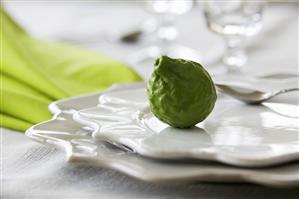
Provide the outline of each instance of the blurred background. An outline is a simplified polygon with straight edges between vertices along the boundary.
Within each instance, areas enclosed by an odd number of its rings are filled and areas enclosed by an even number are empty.
[[[30,33],[40,38],[53,41],[60,41],[81,46],[101,52],[129,63],[132,67],[147,79],[152,69],[153,61],[141,62],[135,58],[141,58],[143,50],[160,42],[157,28],[159,23],[168,22],[178,30],[170,29],[162,30],[162,37],[167,35],[166,42],[168,46],[175,44],[186,47],[192,51],[212,74],[222,74],[225,68],[220,59],[225,52],[226,46],[223,36],[216,34],[207,27],[207,20],[204,13],[206,3],[211,1],[178,1],[178,5],[174,5],[174,10],[167,10],[161,5],[155,5],[148,1],[108,1],[94,0],[92,1],[4,1],[3,4],[7,11]],[[263,9],[261,23],[261,30],[241,42],[246,45],[248,59],[243,68],[245,73],[251,75],[259,75],[282,72],[287,73],[299,73],[298,68],[298,3],[268,2]],[[166,20],[160,15],[164,12],[169,12]]]

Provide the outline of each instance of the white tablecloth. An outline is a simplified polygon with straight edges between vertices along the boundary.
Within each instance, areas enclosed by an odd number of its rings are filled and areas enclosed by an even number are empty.
[[[1,128],[1,198],[5,199],[12,198],[73,198],[125,198],[129,199],[138,198],[224,198],[230,199],[237,198],[296,198],[299,194],[299,190],[276,189],[246,184],[202,184],[178,186],[150,184],[140,181],[111,170],[96,168],[75,166],[66,163],[63,152],[31,141],[21,133]],[[5,1],[5,6],[12,15],[33,34],[39,37],[53,40],[73,34],[81,35],[92,34],[107,35],[108,31],[115,32],[119,29],[123,30],[139,23],[149,15],[138,5],[132,5],[128,3],[111,3],[96,2],[90,3],[66,1],[48,3],[37,1]],[[264,28],[260,34],[248,40],[248,50],[250,59],[246,69],[248,74],[256,75],[277,72],[299,73],[298,68],[298,4],[275,4],[268,7],[265,13]],[[220,38],[207,31],[199,6],[191,12],[178,20],[178,26],[181,32],[177,42],[194,48],[205,57],[205,62],[209,70],[215,70],[213,63],[223,50],[223,44]],[[126,61],[129,54],[146,45],[145,41],[132,45],[117,43],[111,43],[100,40],[94,43],[85,46],[92,48]],[[151,68],[140,68],[134,67],[147,78],[150,73]]]

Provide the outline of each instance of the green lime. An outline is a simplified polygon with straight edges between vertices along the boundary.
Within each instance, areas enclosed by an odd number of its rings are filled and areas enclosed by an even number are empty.
[[[215,86],[210,76],[201,64],[192,61],[181,59],[173,59],[166,56],[162,56],[155,61],[154,70],[147,84],[147,92],[150,104],[150,108],[153,114],[161,121],[177,128],[186,128],[191,127],[204,120],[210,113],[213,109],[217,98]]]

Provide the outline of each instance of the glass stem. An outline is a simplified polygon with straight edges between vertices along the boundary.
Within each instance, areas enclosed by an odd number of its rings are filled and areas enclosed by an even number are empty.
[[[158,46],[160,46],[162,51],[163,52],[167,51],[167,49],[172,42],[177,38],[178,32],[174,24],[174,16],[169,14],[165,14],[160,16],[159,21],[160,21],[158,29],[156,33],[157,33],[158,42]]]
[[[241,36],[227,36],[225,39],[225,40],[227,47],[225,55],[224,53],[223,61],[228,67],[229,70],[239,70],[247,61],[247,57],[246,52],[244,46],[244,42],[245,38]]]

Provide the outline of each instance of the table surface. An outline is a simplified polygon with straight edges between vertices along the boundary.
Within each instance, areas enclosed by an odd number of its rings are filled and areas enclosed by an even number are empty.
[[[248,184],[222,184],[202,183],[191,185],[162,185],[146,183],[112,170],[71,165],[65,162],[64,152],[51,147],[41,145],[30,140],[22,133],[1,128],[1,198],[129,198],[226,198],[230,199],[237,198],[296,198],[299,194],[299,189],[277,189]],[[96,38],[94,42],[82,43],[81,45],[107,54],[127,62],[128,55],[147,45],[148,40],[131,45],[108,41],[100,38],[117,32],[128,30],[132,27],[136,27],[149,16],[140,5],[126,2],[90,1],[89,2],[75,1],[46,2],[36,1],[4,1],[5,8],[31,33],[41,38],[51,40],[60,40],[74,35],[84,38]],[[247,46],[249,57],[249,62],[245,67],[245,72],[250,75],[259,75],[280,72],[298,74],[298,4],[276,4],[268,5],[264,15],[264,26],[260,34],[247,40]],[[220,67],[217,61],[225,48],[221,38],[211,33],[206,29],[200,5],[177,20],[177,27],[181,30],[177,42],[195,49],[205,58],[204,62],[209,71],[217,71]],[[146,78],[150,75],[151,66],[143,68],[132,66]]]

